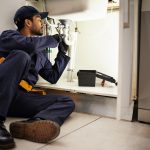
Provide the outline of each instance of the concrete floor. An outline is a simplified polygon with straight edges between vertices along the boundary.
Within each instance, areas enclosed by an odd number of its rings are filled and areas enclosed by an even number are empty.
[[[137,122],[116,121],[118,120],[103,117],[74,112],[62,126],[60,135],[53,141],[47,144],[41,144],[28,141],[25,140],[15,139],[16,144],[16,148],[13,150],[150,150],[150,125]],[[20,118],[8,118],[6,122],[6,125],[8,129],[8,127],[10,122],[18,120],[20,120]]]

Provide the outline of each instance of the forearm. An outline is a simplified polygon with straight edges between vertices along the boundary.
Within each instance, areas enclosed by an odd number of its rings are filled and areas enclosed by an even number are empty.
[[[33,37],[28,37],[21,35],[18,31],[8,30],[9,31],[4,31],[0,37],[1,43],[3,44],[1,44],[4,49],[12,50],[14,49],[23,50],[30,54],[33,53],[37,52],[42,51],[46,48],[48,47],[52,48],[57,47],[58,43],[57,40],[54,39],[53,36],[49,36]]]
[[[61,52],[60,51],[57,55],[57,57],[56,57],[54,65],[52,66],[50,62],[48,60],[44,67],[40,72],[40,74],[44,79],[53,84],[54,84],[58,81],[67,65],[70,59],[69,57],[65,55]]]

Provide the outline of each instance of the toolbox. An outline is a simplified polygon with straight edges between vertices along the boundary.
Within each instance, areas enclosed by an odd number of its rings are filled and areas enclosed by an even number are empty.
[[[87,86],[94,87],[95,86],[96,74],[96,70],[79,70],[77,74],[78,78],[78,85],[81,86]]]
[[[77,72],[78,80],[78,85],[81,86],[86,86],[93,87],[95,86],[96,78],[97,77],[101,79],[102,79],[101,86],[104,86],[105,82],[106,81],[111,82],[115,84],[117,87],[117,83],[118,84],[114,78],[103,73],[99,72],[95,70],[80,70]]]

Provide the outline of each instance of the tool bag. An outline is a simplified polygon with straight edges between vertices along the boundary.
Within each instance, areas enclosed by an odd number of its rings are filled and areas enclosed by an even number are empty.
[[[78,80],[78,85],[81,86],[86,86],[93,87],[95,86],[96,78],[97,77],[101,79],[102,79],[101,86],[104,86],[106,80],[107,81],[113,83],[116,85],[117,85],[117,84],[116,80],[112,77],[105,74],[97,71],[95,70],[80,70],[77,72]]]

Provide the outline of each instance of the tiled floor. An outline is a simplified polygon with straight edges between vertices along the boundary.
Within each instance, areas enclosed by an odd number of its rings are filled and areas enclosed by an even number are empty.
[[[24,140],[15,139],[16,143],[16,148],[13,150],[150,150],[150,125],[146,124],[143,124],[136,122],[116,121],[118,120],[103,117],[85,114],[80,113],[76,113],[74,112],[64,124],[61,129],[61,134],[55,140],[48,144],[43,144],[35,143]],[[16,118],[10,118],[6,121],[6,125],[8,128],[9,123],[15,120],[20,120]]]

